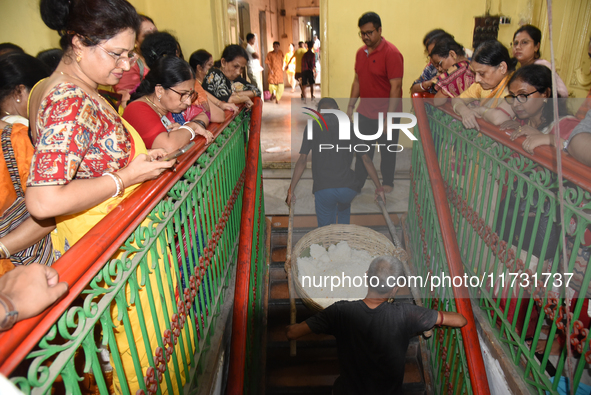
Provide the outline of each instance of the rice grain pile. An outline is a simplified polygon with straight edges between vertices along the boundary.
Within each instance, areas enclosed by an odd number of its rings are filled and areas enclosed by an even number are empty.
[[[297,262],[298,266],[298,275],[300,283],[308,295],[324,308],[338,300],[347,299],[355,300],[364,298],[367,293],[366,281],[361,281],[374,257],[364,250],[351,249],[346,241],[342,241],[337,244],[330,245],[328,250],[317,244],[310,245],[310,257],[299,257]],[[347,276],[352,279],[348,281]]]

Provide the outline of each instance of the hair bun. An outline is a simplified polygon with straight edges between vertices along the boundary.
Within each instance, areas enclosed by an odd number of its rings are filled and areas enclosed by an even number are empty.
[[[518,63],[518,60],[516,58],[512,57],[510,60],[509,65],[509,70],[514,70],[516,67]]]
[[[76,0],[40,0],[40,11],[43,22],[51,29],[59,32],[67,29],[68,19],[70,11],[70,2]]]

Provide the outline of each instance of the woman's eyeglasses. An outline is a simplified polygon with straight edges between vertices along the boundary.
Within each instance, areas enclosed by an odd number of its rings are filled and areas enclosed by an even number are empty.
[[[167,88],[169,89],[180,96],[180,102],[184,102],[188,99],[190,99],[191,104],[192,103],[198,98],[198,94],[195,90],[191,90],[187,92],[179,92],[175,90],[172,88]]]
[[[537,90],[530,93],[526,94],[513,95],[509,94],[505,96],[505,99],[508,104],[512,105],[514,102],[514,100],[516,100],[520,103],[525,103],[528,101],[528,97],[537,92]]]
[[[517,46],[523,47],[533,41],[531,40],[523,40],[521,41],[515,41],[511,43],[511,47],[519,47]]]
[[[95,45],[102,50],[111,57],[115,60],[116,66],[120,66],[124,61],[128,62],[130,66],[133,66],[137,61],[138,56],[132,51],[128,51],[128,52],[127,56],[122,56],[122,53],[117,53],[109,51],[104,48],[101,45],[97,44]]]

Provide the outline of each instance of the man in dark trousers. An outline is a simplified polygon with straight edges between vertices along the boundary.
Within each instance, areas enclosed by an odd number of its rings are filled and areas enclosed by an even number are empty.
[[[315,198],[315,209],[319,228],[331,224],[349,224],[350,220],[351,202],[360,191],[355,188],[354,172],[351,168],[353,158],[356,154],[358,160],[366,166],[368,172],[376,187],[376,195],[380,195],[385,202],[385,197],[376,171],[371,160],[365,153],[355,153],[353,149],[335,149],[339,144],[346,145],[339,138],[339,124],[334,114],[324,114],[327,127],[323,129],[314,122],[312,139],[308,139],[307,128],[304,133],[299,158],[295,166],[290,186],[287,195],[286,202],[289,206],[297,185],[306,168],[308,156],[312,152],[312,161],[313,191]],[[339,109],[335,100],[331,98],[322,98],[318,104],[318,111],[325,109]]]
[[[357,109],[359,116],[359,129],[362,134],[367,135],[375,134],[379,127],[378,113],[382,112],[385,119],[387,112],[401,112],[401,107],[403,68],[403,56],[395,46],[382,37],[381,19],[375,12],[367,12],[361,16],[358,23],[359,29],[359,34],[365,45],[357,51],[355,65],[355,76],[352,86],[347,113],[352,119],[354,108],[359,97],[360,103]],[[382,183],[386,192],[392,191],[396,160],[396,147],[386,148],[386,146],[398,143],[399,129],[393,130],[391,142],[386,140],[386,120],[384,119],[384,131],[376,143],[385,144],[380,150],[381,158],[380,168],[382,175]],[[367,172],[362,164],[356,164],[355,169],[357,181],[362,187],[367,177]],[[372,159],[375,147],[373,145],[369,154]]]
[[[410,339],[436,326],[461,327],[466,325],[467,321],[462,314],[427,309],[408,303],[388,303],[388,299],[393,297],[398,289],[394,284],[403,284],[398,279],[404,276],[401,262],[397,258],[390,256],[381,256],[372,261],[367,272],[368,293],[365,299],[352,302],[346,301],[339,301],[301,323],[288,326],[286,330],[288,339],[296,339],[311,333],[321,333],[335,335],[337,342],[340,375],[336,380],[333,387],[333,395],[353,394],[358,395],[389,395],[401,393],[404,375],[405,357]]]
[[[304,99],[304,103],[306,103],[306,95],[305,93],[307,85],[310,87],[311,101],[314,102],[315,98],[314,94],[315,76],[315,55],[313,51],[313,42],[308,40],[307,44],[308,48],[307,52],[303,55],[301,63],[301,67],[302,81],[301,85],[302,87],[302,94]]]

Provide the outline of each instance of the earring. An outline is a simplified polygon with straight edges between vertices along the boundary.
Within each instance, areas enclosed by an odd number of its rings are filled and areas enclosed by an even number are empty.
[[[158,100],[160,103],[161,97],[161,96],[158,96]]]
[[[16,101],[18,103],[22,102],[21,101],[20,98],[17,98]]]
[[[76,56],[76,61],[79,63],[82,59],[82,55],[79,53],[77,53]]]
[[[547,103],[547,99],[544,99],[543,102],[546,103]]]

